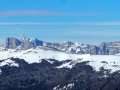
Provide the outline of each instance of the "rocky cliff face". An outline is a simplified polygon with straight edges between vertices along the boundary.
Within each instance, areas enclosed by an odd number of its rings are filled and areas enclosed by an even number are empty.
[[[37,39],[25,39],[27,40],[23,40],[25,41],[21,43],[20,48],[23,49],[27,49],[32,48],[38,46],[42,46],[43,44],[43,42]]]
[[[23,41],[27,39],[26,38],[24,35],[21,35],[19,39],[19,40]]]
[[[8,37],[5,42],[4,47],[4,48],[8,49],[12,49],[25,50],[31,48],[33,48],[39,46],[43,46],[55,48],[68,53],[84,54],[100,55],[104,55],[115,54],[120,53],[120,41],[114,42],[104,42],[102,43],[98,46],[86,44],[76,42],[76,43],[71,42],[69,41],[65,41],[62,43],[54,43],[46,42],[39,40],[35,38],[29,38],[25,39],[27,38],[23,35],[19,38],[21,39],[17,39],[13,37]]]
[[[111,54],[115,54],[120,53],[120,41],[115,41],[117,42],[104,42],[104,46],[105,45],[107,46],[103,48],[105,49],[106,48],[110,55]],[[101,44],[100,46],[102,46]],[[102,44],[103,44],[103,43],[102,42]]]
[[[107,55],[109,54],[109,49],[107,47],[106,43],[102,43],[99,47],[98,54]]]
[[[4,46],[4,48],[9,49],[22,49],[20,50],[32,48],[38,46],[42,46],[43,45],[43,41],[41,41],[37,39],[33,38],[29,39],[26,39],[25,36],[21,36],[20,39],[17,39],[13,37],[10,37],[6,38]]]
[[[5,48],[12,49],[14,49],[18,47],[22,42],[17,39],[13,37],[8,37],[5,42]]]

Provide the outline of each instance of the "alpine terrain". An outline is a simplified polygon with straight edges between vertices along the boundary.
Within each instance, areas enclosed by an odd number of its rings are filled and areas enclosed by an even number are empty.
[[[47,42],[34,38],[27,38],[23,35],[21,35],[19,39],[12,37],[10,37],[6,38],[5,43],[0,46],[0,90],[119,90],[120,88],[120,41],[112,42],[104,42],[99,45],[100,46],[86,44],[82,43],[76,42],[65,41],[61,43],[53,43]]]

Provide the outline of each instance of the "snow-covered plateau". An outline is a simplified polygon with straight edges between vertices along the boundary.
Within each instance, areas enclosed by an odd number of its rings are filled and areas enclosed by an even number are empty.
[[[72,60],[68,62],[64,62],[62,65],[55,67],[58,68],[64,68],[62,67],[70,68],[74,67],[75,64],[83,62],[87,62],[87,65],[89,65],[96,71],[100,71],[101,68],[103,68],[107,70],[110,70],[110,72],[114,72],[120,70],[120,58],[119,54],[115,55],[98,55],[82,54],[84,55],[78,54],[68,54],[68,53],[53,49],[54,48],[50,48],[42,46],[38,46],[38,47],[26,50],[17,51],[13,49],[9,49],[6,51],[1,51],[0,53],[0,57],[1,63],[0,61],[0,66],[3,66],[7,64],[8,66],[8,63],[12,63],[9,65],[17,66],[18,68],[19,64],[9,59],[12,58],[16,58],[23,59],[30,64],[33,63],[40,63],[42,59],[44,59],[50,63],[53,64],[51,63],[55,62],[50,60],[52,59],[56,60],[60,62],[62,61],[70,60]]]

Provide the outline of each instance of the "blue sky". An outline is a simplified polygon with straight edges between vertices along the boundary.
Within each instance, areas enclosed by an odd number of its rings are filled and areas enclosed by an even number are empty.
[[[0,0],[0,44],[3,43],[6,37],[10,36],[14,37],[19,38],[20,35],[24,34],[27,38],[33,37],[37,38],[41,40],[52,42],[58,42],[67,41],[80,42],[98,45],[102,42],[107,41],[119,41],[120,39],[120,0],[5,0]]]

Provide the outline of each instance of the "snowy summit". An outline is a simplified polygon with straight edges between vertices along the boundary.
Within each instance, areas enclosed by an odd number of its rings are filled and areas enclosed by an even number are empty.
[[[26,38],[24,35],[21,35],[19,39],[19,40],[23,41],[27,39]]]

